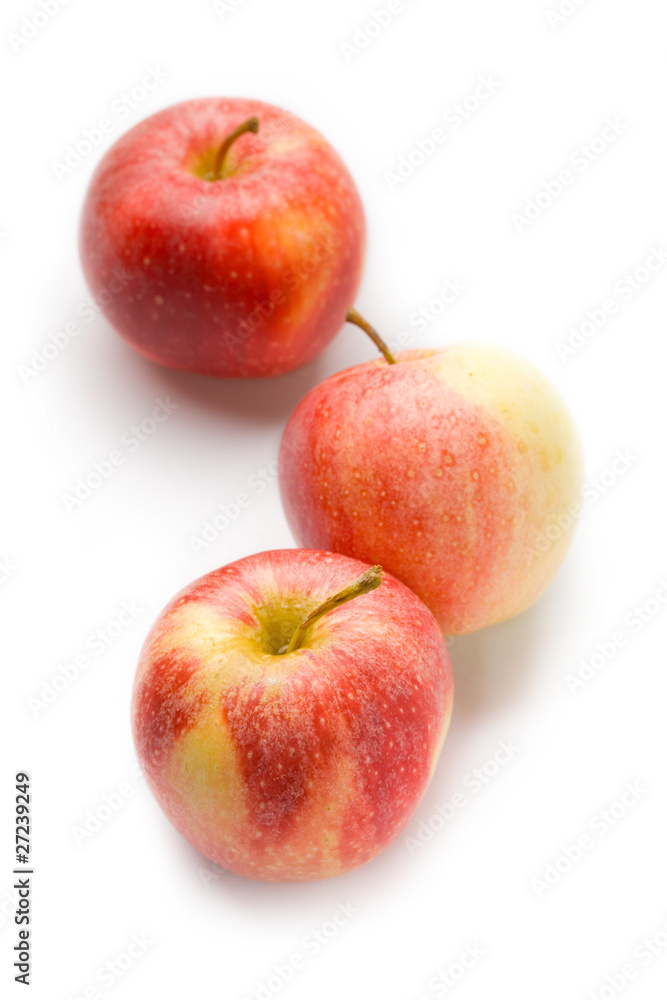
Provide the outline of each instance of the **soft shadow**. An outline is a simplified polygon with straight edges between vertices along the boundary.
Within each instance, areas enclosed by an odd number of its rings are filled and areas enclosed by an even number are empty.
[[[219,868],[184,840],[182,849],[185,863],[191,868],[193,878],[201,882],[201,869],[213,872],[213,878],[201,892],[211,892],[220,905],[229,906],[236,912],[244,912],[252,916],[261,915],[262,921],[279,924],[290,918],[303,924],[305,929],[312,921],[316,926],[323,919],[329,919],[341,901],[350,900],[354,906],[369,896],[391,906],[406,883],[413,884],[415,876],[415,858],[407,851],[403,837],[408,834],[414,821],[414,816],[399,836],[383,851],[360,867],[335,877],[313,881],[291,882],[264,882],[235,875]],[[417,876],[431,883],[431,873]]]
[[[234,416],[250,424],[284,423],[304,396],[318,383],[344,366],[338,358],[339,351],[331,344],[313,360],[300,368],[283,375],[260,378],[221,378],[198,375],[164,367],[143,357],[121,338],[103,318],[99,317],[90,326],[91,339],[97,340],[97,355],[88,361],[96,367],[95,378],[107,383],[115,377],[125,382],[150,385],[156,392],[170,393],[193,408],[213,415]]]
[[[367,892],[394,897],[404,879],[414,879],[415,859],[406,849],[403,836],[414,836],[420,822],[431,815],[435,802],[445,801],[460,788],[461,753],[466,754],[466,735],[471,717],[499,713],[508,705],[522,700],[539,673],[540,645],[548,634],[547,620],[554,613],[554,595],[552,590],[529,610],[513,620],[452,640],[450,648],[455,678],[455,708],[446,750],[439,763],[436,777],[402,834],[384,851],[364,866],[336,878],[313,882],[277,883],[255,881],[221,870],[184,841],[185,862],[192,866],[193,874],[202,869],[214,872],[208,887],[220,900],[249,911],[260,912],[266,919],[280,921],[287,913],[305,919],[309,911],[320,912],[323,905],[334,908],[336,899],[361,899]],[[437,835],[440,841],[448,835],[448,826]]]
[[[539,666],[539,647],[549,633],[546,623],[549,616],[550,600],[546,593],[543,598],[524,613],[513,619],[468,635],[455,637],[448,641],[455,682],[455,716],[471,716],[501,711],[508,703],[520,701],[526,693]]]
[[[338,899],[344,899],[351,895],[358,897],[360,893],[359,880],[372,879],[386,885],[391,866],[382,874],[377,870],[387,865],[386,852],[356,870],[327,879],[293,882],[267,882],[236,875],[215,865],[183,839],[181,848],[185,863],[192,869],[192,877],[202,883],[202,891],[214,893],[219,899],[233,904],[235,910],[239,908],[261,913],[263,918],[281,923],[289,914],[307,920],[307,914],[311,911],[319,913],[323,906],[334,909]],[[202,869],[209,873],[202,877]]]
[[[287,374],[273,377],[228,379],[194,375],[162,367],[139,357],[136,362],[153,368],[153,378],[162,384],[165,392],[170,392],[201,410],[228,416],[236,415],[245,422],[260,424],[286,421],[297,405],[312,388],[327,376],[321,356],[301,368]]]

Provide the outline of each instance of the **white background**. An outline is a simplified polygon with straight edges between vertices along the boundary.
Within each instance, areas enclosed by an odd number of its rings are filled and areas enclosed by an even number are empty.
[[[538,0],[413,0],[362,51],[342,52],[376,7],[351,0],[237,0],[235,9],[219,14],[207,0],[72,0],[16,52],[9,36],[40,8],[27,0],[5,0],[2,13],[1,396],[4,407],[0,555],[12,567],[0,587],[3,625],[0,913],[0,977],[20,996],[12,977],[13,774],[28,769],[34,791],[34,997],[54,1000],[84,996],[147,997],[255,998],[274,971],[299,952],[307,963],[275,996],[403,1000],[441,996],[428,981],[449,969],[468,944],[485,953],[450,992],[462,1000],[503,997],[549,1000],[623,996],[657,1000],[667,984],[667,946],[649,962],[634,950],[667,927],[665,610],[652,596],[667,598],[665,435],[665,264],[626,302],[612,287],[667,242],[664,96],[667,84],[662,8],[649,0],[587,0],[554,26]],[[299,399],[324,376],[373,356],[374,348],[351,326],[308,368],[271,382],[209,380],[161,370],[132,353],[101,318],[85,321],[80,311],[87,294],[77,255],[77,219],[91,171],[116,136],[143,117],[178,100],[205,95],[253,96],[286,107],[317,126],[339,150],[357,180],[368,213],[368,265],[357,305],[390,341],[407,330],[414,346],[481,338],[517,349],[548,374],[569,402],[581,429],[590,480],[602,474],[609,487],[592,487],[569,558],[548,594],[524,616],[452,644],[457,693],[453,723],[433,783],[405,835],[432,838],[411,853],[403,837],[369,866],[334,881],[301,885],[258,884],[225,874],[203,880],[206,864],[172,829],[134,773],[128,700],[138,651],[151,622],[176,589],[205,572],[252,552],[292,545],[274,480],[215,542],[195,554],[190,539],[275,459],[282,427]],[[167,395],[178,410],[77,511],[66,511],[63,496]],[[406,182],[391,190],[385,175],[489,74],[499,88]],[[151,68],[166,72],[166,80],[122,120],[98,148],[59,181],[53,167]],[[519,234],[511,217],[568,165],[576,181]],[[449,277],[466,284],[465,294],[421,334],[410,323],[410,314],[434,300]],[[566,360],[555,349],[610,295],[619,310]],[[29,705],[78,653],[88,650],[91,665],[37,715]],[[573,695],[566,678],[621,629],[629,640]],[[142,609],[136,621],[99,656],[86,643],[132,600]],[[34,378],[20,375],[55,332],[78,321],[80,334]],[[601,133],[608,116],[625,125],[619,138],[583,172],[569,158]],[[126,782],[132,796],[81,845],[73,830]],[[548,890],[535,883],[585,833],[595,845]],[[96,979],[99,968],[123,955],[136,932],[153,942],[120,978]],[[340,901],[358,911],[315,956],[303,938],[332,920]],[[492,760],[502,739],[522,748],[475,795],[469,773]],[[597,814],[620,799],[626,782],[638,782],[643,793],[604,837]],[[445,825],[436,810],[459,792],[466,802]],[[655,614],[634,630],[625,617],[646,601]],[[628,984],[604,985],[629,961],[638,973]],[[618,449],[628,456],[625,471],[610,471]]]

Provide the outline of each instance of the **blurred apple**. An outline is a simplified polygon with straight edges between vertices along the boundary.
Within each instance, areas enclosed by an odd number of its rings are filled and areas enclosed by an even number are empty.
[[[273,376],[294,369],[315,357],[344,324],[346,306],[354,297],[360,282],[365,242],[365,222],[359,195],[350,174],[336,152],[314,128],[284,110],[255,100],[211,98],[181,102],[146,119],[122,136],[104,156],[91,181],[82,214],[80,242],[82,264],[90,289],[115,329],[144,356],[169,367],[215,376]]]

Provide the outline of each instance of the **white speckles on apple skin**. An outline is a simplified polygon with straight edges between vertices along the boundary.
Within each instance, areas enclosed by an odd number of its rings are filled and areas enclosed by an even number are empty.
[[[290,419],[284,433],[280,465],[280,488],[288,521],[298,544],[333,550],[384,566],[417,593],[436,615],[445,634],[461,634],[519,614],[544,591],[564,557],[573,531],[566,531],[544,554],[536,555],[536,542],[552,521],[579,499],[583,472],[578,438],[563,403],[544,378],[523,359],[491,345],[475,345],[398,353],[398,364],[389,366],[381,359],[334,375],[309,392]],[[319,479],[325,475],[329,485],[323,502]]]
[[[252,556],[212,573],[184,589],[163,612],[145,643],[135,682],[133,728],[137,750],[156,798],[171,821],[189,841],[218,864],[254,879],[289,881],[331,877],[363,864],[389,844],[405,825],[429,782],[450,720],[453,686],[447,649],[433,616],[411,592],[386,574],[380,589],[348,603],[317,623],[310,647],[284,658],[251,651],[257,626],[254,609],[257,601],[279,602],[296,593],[315,607],[367,568],[344,557],[318,552],[289,550]]]
[[[364,213],[354,182],[337,154],[311,126],[271,105],[243,100],[208,99],[184,102],[150,117],[120,138],[103,158],[91,182],[82,217],[80,245],[84,272],[94,296],[104,290],[120,261],[131,282],[104,306],[105,315],[120,334],[147,358],[173,368],[224,377],[276,375],[293,369],[313,359],[342,327],[347,306],[354,301],[361,277],[365,244]],[[249,113],[259,115],[265,136],[243,135],[233,150],[238,173],[214,184],[196,174],[196,162]],[[282,135],[272,134],[272,124],[281,121]],[[270,317],[262,314],[268,302],[273,307]],[[256,310],[262,322],[254,328]]]

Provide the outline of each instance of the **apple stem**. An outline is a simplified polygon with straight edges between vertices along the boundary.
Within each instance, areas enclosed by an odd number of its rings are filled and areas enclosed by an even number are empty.
[[[212,173],[212,181],[220,180],[223,176],[226,158],[229,150],[234,142],[242,135],[249,132],[257,133],[259,129],[259,121],[257,117],[253,116],[236,128],[225,140],[219,148]]]
[[[306,632],[310,629],[315,622],[325,615],[351,600],[369,592],[379,587],[382,581],[382,568],[377,565],[369,569],[357,580],[325,601],[305,618],[299,625],[293,634],[289,644],[280,651],[286,655],[298,649]]]
[[[356,325],[366,332],[384,356],[389,364],[397,364],[396,359],[390,349],[377,332],[354,308],[348,308],[346,314],[346,321]]]

